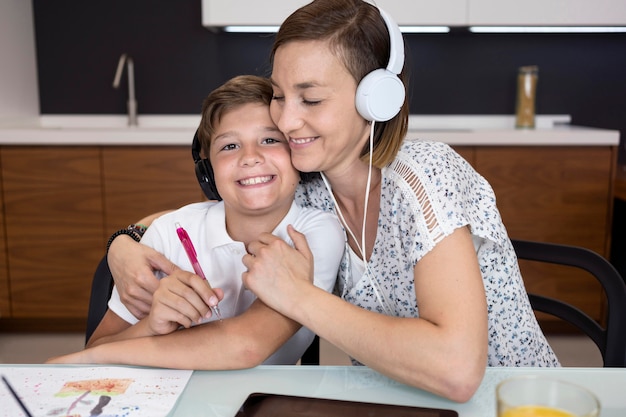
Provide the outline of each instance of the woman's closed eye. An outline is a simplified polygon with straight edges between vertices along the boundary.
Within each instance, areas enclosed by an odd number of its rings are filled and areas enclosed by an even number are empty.
[[[302,103],[308,106],[314,106],[320,104],[322,100],[308,99],[302,98]],[[284,96],[277,95],[273,95],[272,97],[272,101],[282,102],[286,101]]]
[[[319,104],[323,101],[321,100],[314,100],[302,99],[303,103],[308,106],[314,106]]]

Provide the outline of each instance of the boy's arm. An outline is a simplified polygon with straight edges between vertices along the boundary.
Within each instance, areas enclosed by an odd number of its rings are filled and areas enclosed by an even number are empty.
[[[51,359],[48,363],[106,363],[186,369],[218,370],[247,368],[259,365],[281,347],[301,326],[270,308],[257,299],[245,312],[238,316],[219,321],[214,321],[187,329],[183,329],[166,335],[150,337],[143,337],[102,344],[79,352]]]
[[[190,272],[176,269],[173,274],[160,280],[159,285],[154,294],[154,299],[149,315],[138,321],[122,303],[115,286],[109,301],[109,309],[89,340],[87,347],[98,345],[104,343],[140,337],[160,335],[170,333],[181,327],[189,327],[203,319],[211,317],[210,306],[218,303],[223,297],[223,291],[219,289],[211,289],[203,279]]]
[[[111,336],[122,332],[131,326],[131,324],[125,321],[108,308],[105,314],[90,338],[86,345],[87,348],[100,344],[106,341],[107,338]]]

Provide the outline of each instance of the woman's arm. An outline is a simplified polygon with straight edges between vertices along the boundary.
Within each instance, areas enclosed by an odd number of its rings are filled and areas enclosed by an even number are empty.
[[[135,317],[142,318],[149,314],[153,294],[159,284],[154,274],[154,271],[162,271],[168,275],[174,272],[175,265],[158,252],[151,248],[136,242],[130,237],[126,235],[120,235],[112,241],[108,251],[107,261],[122,301],[123,303]],[[170,210],[152,214],[141,219],[138,223],[149,227],[153,220],[172,210]]]
[[[444,239],[416,265],[414,270],[416,295],[420,311],[420,318],[398,318],[371,312],[352,305],[311,285],[310,269],[301,262],[290,262],[296,256],[270,236],[263,235],[262,240],[248,246],[250,254],[243,258],[249,272],[244,274],[244,282],[257,296],[273,308],[299,322],[361,362],[401,382],[462,402],[468,400],[478,387],[485,371],[487,359],[487,313],[485,293],[473,243],[467,228],[460,228]],[[292,238],[296,244],[297,251],[306,253],[306,239],[294,233]]]

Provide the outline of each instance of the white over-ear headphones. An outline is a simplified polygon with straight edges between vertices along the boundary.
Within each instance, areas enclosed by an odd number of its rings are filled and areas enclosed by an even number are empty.
[[[388,14],[379,8],[380,13],[387,27],[390,37],[390,57],[386,68],[379,68],[369,73],[359,83],[356,94],[356,109],[367,121],[384,122],[389,120],[398,114],[404,102],[405,96],[405,87],[397,75],[401,73],[404,62],[404,45],[401,31],[398,26]]]

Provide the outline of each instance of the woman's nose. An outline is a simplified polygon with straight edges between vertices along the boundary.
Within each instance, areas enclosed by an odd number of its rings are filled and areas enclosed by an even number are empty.
[[[273,120],[276,125],[285,135],[289,136],[291,132],[294,132],[298,129],[303,126],[303,120],[296,106],[286,101],[283,104],[272,102],[270,109],[271,115]]]

